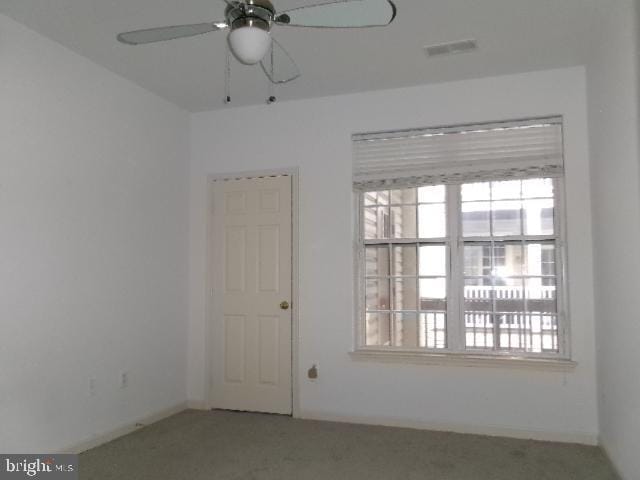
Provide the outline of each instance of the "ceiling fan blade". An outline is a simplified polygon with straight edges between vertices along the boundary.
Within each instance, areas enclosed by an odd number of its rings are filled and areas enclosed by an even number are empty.
[[[132,45],[136,45],[152,43],[195,36],[227,28],[227,24],[224,22],[214,23],[206,23],[186,25],[172,26],[146,29],[123,33],[117,36],[118,41],[125,44]]]
[[[301,74],[296,64],[290,55],[276,40],[272,38],[272,44],[270,50],[261,62],[262,69],[271,82],[275,84],[280,84],[289,82],[299,77]]]
[[[396,15],[396,8],[392,0],[341,0],[293,9],[277,14],[275,21],[280,25],[321,28],[358,28],[380,26],[386,26],[394,20]]]

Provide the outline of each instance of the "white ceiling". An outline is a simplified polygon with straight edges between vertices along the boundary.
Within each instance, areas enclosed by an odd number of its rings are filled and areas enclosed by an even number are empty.
[[[396,0],[398,15],[395,22],[387,28],[344,30],[325,30],[275,27],[274,35],[289,51],[298,63],[302,77],[275,90],[279,100],[298,99],[504,74],[583,64],[587,54],[595,4],[606,0]],[[0,0],[0,12],[192,112],[224,108],[225,32],[217,32],[198,37],[151,45],[134,47],[119,44],[115,39],[117,33],[134,29],[223,19],[224,5],[223,0]],[[263,103],[269,94],[267,81],[259,67],[247,67],[234,62],[232,69],[232,106]],[[424,45],[458,40],[476,38],[479,44],[478,52],[427,60],[422,50]],[[311,0],[272,0],[279,11],[317,2]]]

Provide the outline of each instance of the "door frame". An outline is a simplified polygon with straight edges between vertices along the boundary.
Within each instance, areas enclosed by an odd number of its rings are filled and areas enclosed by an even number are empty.
[[[207,268],[206,275],[205,336],[205,378],[203,379],[205,388],[205,406],[207,410],[214,408],[212,396],[213,368],[213,349],[212,326],[216,303],[219,301],[213,288],[213,273],[216,267],[214,257],[215,228],[214,223],[214,193],[215,183],[219,181],[247,179],[278,176],[290,176],[292,185],[291,194],[291,232],[292,236],[291,281],[291,350],[292,354],[291,361],[292,417],[299,417],[300,411],[299,384],[299,249],[299,167],[294,167],[279,169],[212,174],[207,176],[207,194],[206,262]]]

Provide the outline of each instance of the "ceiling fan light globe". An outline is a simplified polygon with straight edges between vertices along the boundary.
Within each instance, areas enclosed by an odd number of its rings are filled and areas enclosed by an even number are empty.
[[[261,61],[270,49],[271,43],[271,38],[268,32],[263,29],[251,26],[245,26],[233,30],[228,37],[230,47],[235,57],[242,63],[248,65],[252,65]]]

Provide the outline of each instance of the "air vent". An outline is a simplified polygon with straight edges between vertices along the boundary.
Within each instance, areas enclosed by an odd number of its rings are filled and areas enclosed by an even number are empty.
[[[433,45],[423,47],[427,57],[432,57],[446,55],[458,54],[473,51],[478,48],[477,41],[473,39],[469,39],[467,40],[453,42]]]

